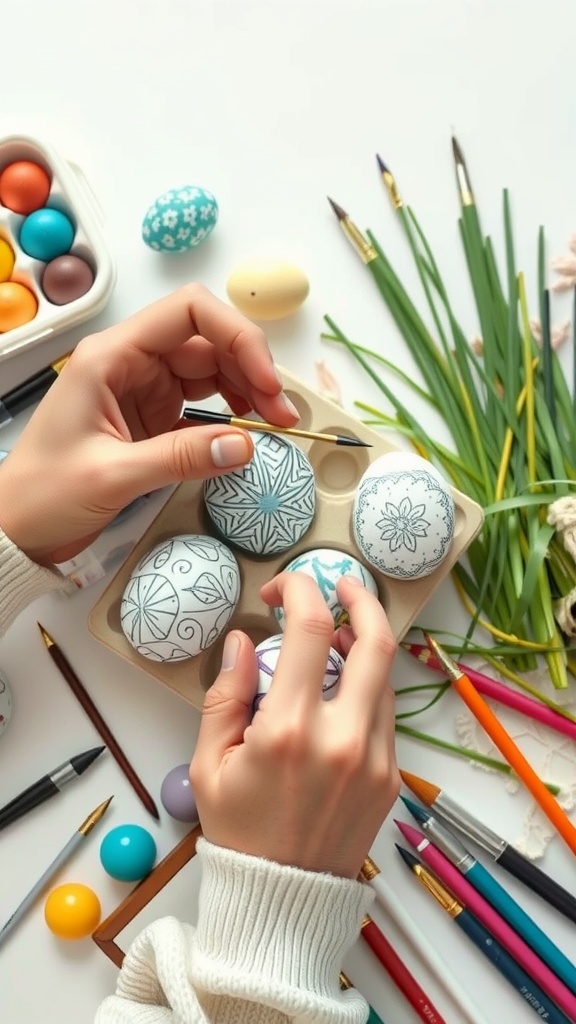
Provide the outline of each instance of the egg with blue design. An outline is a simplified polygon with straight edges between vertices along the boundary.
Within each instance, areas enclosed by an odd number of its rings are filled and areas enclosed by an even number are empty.
[[[356,491],[352,513],[352,525],[354,538],[359,550],[366,561],[385,575],[400,580],[413,580],[428,576],[444,561],[451,549],[455,528],[455,506],[450,486],[433,464],[415,453],[396,451],[379,456],[367,469],[360,480]]]
[[[344,576],[349,575],[358,579],[371,593],[378,596],[378,586],[372,574],[357,558],[347,552],[329,548],[315,548],[301,553],[292,559],[283,567],[283,571],[303,572],[316,581],[333,618],[336,626],[348,621],[347,613],[338,600],[337,591],[337,583]],[[283,607],[274,608],[274,614],[283,630],[285,617]]]
[[[151,204],[144,215],[142,223],[142,238],[147,246],[157,252],[166,253],[181,253],[195,248],[208,238],[216,226],[219,211],[216,199],[210,191],[198,186],[184,185],[166,191],[157,197]]]
[[[159,542],[138,562],[132,571],[122,597],[120,611],[120,622],[123,633],[130,644],[142,656],[156,662],[178,662],[199,654],[217,641],[225,629],[237,606],[241,587],[239,566],[232,552],[217,539],[199,534],[181,534]]]
[[[215,528],[225,541],[252,555],[263,556],[278,555],[296,544],[306,533],[314,519],[316,504],[316,491],[313,467],[305,453],[290,440],[274,433],[251,432],[254,448],[253,456],[246,465],[205,481],[204,488],[205,507]]]

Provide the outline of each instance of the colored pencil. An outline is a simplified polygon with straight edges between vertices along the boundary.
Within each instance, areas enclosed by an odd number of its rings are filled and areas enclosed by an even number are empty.
[[[425,809],[420,807],[402,795],[401,800],[435,846],[494,908],[572,992],[576,996],[576,967],[539,927],[534,920],[508,893],[493,876],[470,852],[453,833]]]
[[[576,855],[576,829],[560,805],[546,787],[492,710],[475,688],[468,677],[432,637],[425,633],[426,642],[442,666],[455,690],[521,780],[571,851]]]
[[[392,980],[415,1011],[419,1018],[429,1024],[446,1024],[445,1020],[435,1008],[426,994],[396,952],[369,915],[365,915],[361,927],[361,934]]]
[[[108,808],[113,797],[110,797],[93,810],[68,841],[56,857],[51,863],[0,930],[0,945],[4,942],[36,900],[52,881],[60,869],[71,857],[101,819]]]
[[[144,806],[153,817],[159,820],[159,813],[153,798],[146,789],[101,715],[87,691],[62,651],[47,631],[38,623],[41,636],[51,658],[108,748]]]
[[[570,991],[524,941],[430,841],[427,837],[411,826],[399,821],[394,821],[406,840],[416,849],[422,859],[434,872],[464,906],[468,908],[492,934],[538,986],[571,1018],[576,1020],[576,997]]]
[[[456,976],[440,956],[408,913],[392,889],[383,879],[380,869],[371,857],[366,857],[361,872],[361,878],[373,888],[377,900],[441,985],[455,1004],[459,1007],[463,1024],[487,1024],[486,1018],[474,1004]]]
[[[495,701],[544,724],[576,741],[576,721],[571,717],[555,711],[550,707],[497,681],[465,664],[458,662],[458,666],[468,677],[479,692]],[[426,645],[402,643],[401,646],[410,654],[431,669],[444,674],[444,668]]]
[[[549,1000],[547,996],[478,919],[461,901],[457,900],[435,875],[426,868],[419,859],[397,844],[395,845],[403,860],[422,886],[431,894],[457,925],[515,989],[538,1016],[540,1020],[544,1019],[551,1024],[569,1024],[569,1018]]]
[[[502,867],[574,923],[576,923],[576,897],[520,853],[510,844],[464,808],[439,787],[413,774],[401,770],[400,774],[405,784],[426,806],[431,807],[446,821],[466,837],[474,841]]]
[[[197,422],[210,423],[222,423],[243,429],[274,434],[280,434],[312,440],[327,442],[343,446],[373,447],[371,444],[350,436],[321,432],[315,432],[296,427],[290,428],[240,417],[227,413],[196,408],[184,407],[182,414],[184,419]]]

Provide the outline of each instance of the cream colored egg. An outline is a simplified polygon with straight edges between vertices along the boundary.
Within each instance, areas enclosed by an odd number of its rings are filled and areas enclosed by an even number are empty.
[[[309,293],[309,283],[307,277],[300,268],[290,263],[268,260],[256,260],[238,266],[230,275],[227,282],[227,293],[230,300],[243,314],[255,320],[277,320],[291,315],[302,305]]]

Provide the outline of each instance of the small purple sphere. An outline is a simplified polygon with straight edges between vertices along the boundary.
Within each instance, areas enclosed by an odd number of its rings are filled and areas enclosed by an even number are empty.
[[[160,796],[162,804],[169,815],[179,821],[191,823],[198,821],[198,814],[195,800],[189,778],[189,763],[176,766],[165,776],[161,788]]]

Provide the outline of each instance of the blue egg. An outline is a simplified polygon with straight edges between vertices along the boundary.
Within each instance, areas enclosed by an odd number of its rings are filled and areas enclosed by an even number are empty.
[[[75,233],[73,224],[65,214],[58,210],[49,207],[45,207],[33,212],[24,219],[20,229],[19,242],[22,249],[26,254],[36,259],[47,262],[68,252],[73,242]]]
[[[218,207],[216,199],[212,193],[203,188],[194,186],[183,186],[165,192],[156,199],[145,213],[142,224],[142,237],[147,246],[158,252],[173,253],[187,251],[196,247],[210,235],[216,225],[218,217]]]
[[[157,852],[156,843],[150,832],[140,826],[132,824],[124,824],[110,830],[104,838],[100,847],[100,860],[106,872],[112,877],[121,881],[137,881],[145,877],[151,870],[155,863]]]

